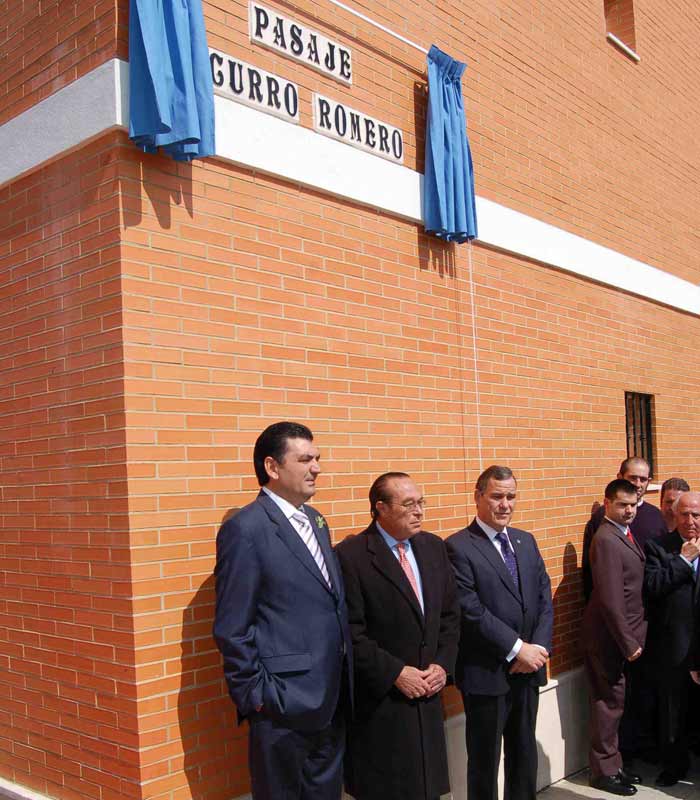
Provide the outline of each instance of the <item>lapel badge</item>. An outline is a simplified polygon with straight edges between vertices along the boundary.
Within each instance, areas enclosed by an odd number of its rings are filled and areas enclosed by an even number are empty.
[[[326,522],[322,515],[317,515],[315,519],[315,522],[318,529],[321,530],[325,527],[326,527]]]

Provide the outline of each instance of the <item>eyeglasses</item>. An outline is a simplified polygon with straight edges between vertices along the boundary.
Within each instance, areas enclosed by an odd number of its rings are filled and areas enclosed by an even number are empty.
[[[426,499],[422,498],[416,501],[414,500],[408,500],[402,503],[391,503],[391,504],[400,506],[402,508],[407,511],[414,511],[417,509],[424,510],[427,505]]]

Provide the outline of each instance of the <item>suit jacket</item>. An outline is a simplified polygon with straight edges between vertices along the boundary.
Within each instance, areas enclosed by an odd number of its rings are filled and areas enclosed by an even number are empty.
[[[647,543],[645,550],[646,558],[644,580],[644,589],[648,618],[647,653],[658,674],[679,668],[686,668],[691,644],[695,614],[698,606],[699,586],[692,568],[679,555],[684,540],[676,530]]]
[[[630,527],[636,541],[643,550],[647,542],[667,533],[667,527],[659,508],[645,501],[638,507],[636,515]],[[592,591],[592,578],[590,562],[590,549],[593,538],[598,528],[605,518],[605,507],[601,505],[592,515],[584,529],[584,534],[582,554],[582,571],[584,598],[587,603]]]
[[[332,585],[328,586],[306,545],[273,500],[262,491],[255,501],[242,509],[222,526],[217,537],[215,640],[223,656],[225,676],[231,696],[242,719],[262,705],[264,715],[289,728],[306,731],[320,730],[330,723],[338,703],[345,663],[352,679],[351,643],[342,577],[332,548],[325,520],[310,506],[305,507],[325,559]]]
[[[514,528],[507,528],[518,566],[520,593],[516,588],[502,558],[474,519],[468,527],[450,536],[446,542],[449,557],[455,572],[461,611],[461,635],[456,672],[456,682],[462,691],[469,694],[498,695],[508,693],[512,679],[527,680],[543,686],[546,682],[546,667],[532,674],[510,676],[506,659],[517,639],[542,646],[551,653],[552,641],[553,613],[550,580],[534,538],[530,533]]]
[[[610,521],[604,520],[596,532],[591,545],[590,558],[593,581],[593,591],[584,613],[582,634],[584,648],[601,665],[602,675],[613,681],[619,675],[626,659],[645,644],[647,625],[642,599],[642,590],[644,574],[644,555],[639,545],[631,541]]]
[[[399,562],[374,524],[358,535],[348,537],[336,547],[344,576],[355,660],[356,715],[349,732],[346,760],[346,780],[348,792],[364,800],[386,798],[425,800],[449,792],[449,783],[442,708],[439,694],[430,698],[408,699],[393,684],[405,665],[422,669],[433,663],[440,664],[449,676],[453,673],[459,630],[459,617],[454,580],[442,539],[430,533],[420,532],[410,539],[421,577],[425,614],[422,609]]]

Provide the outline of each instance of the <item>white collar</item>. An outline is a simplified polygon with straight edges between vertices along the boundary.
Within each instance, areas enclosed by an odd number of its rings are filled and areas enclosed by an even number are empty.
[[[627,531],[629,526],[623,526],[613,520],[612,520],[606,516],[605,515],[605,519],[619,529],[625,536],[627,535]]]
[[[268,495],[272,499],[282,512],[287,519],[289,519],[298,511],[305,513],[303,504],[298,508],[294,507],[290,502],[273,492],[264,485],[261,490]]]
[[[483,532],[487,535],[492,543],[496,537],[500,533],[506,533],[507,537],[507,528],[505,527],[500,531],[492,527],[483,521],[477,516],[475,518],[477,523]]]

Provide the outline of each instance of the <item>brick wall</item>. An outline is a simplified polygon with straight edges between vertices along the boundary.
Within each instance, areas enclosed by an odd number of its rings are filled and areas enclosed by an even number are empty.
[[[328,518],[336,541],[367,526],[367,488],[380,471],[405,469],[424,485],[429,504],[427,527],[444,536],[456,530],[473,514],[472,487],[479,470],[468,273],[469,250],[427,240],[416,226],[241,169],[210,163],[186,169],[147,157],[139,174],[133,150],[122,150],[135,177],[124,185],[138,225],[126,229],[124,251],[125,385],[130,464],[138,464],[139,480],[130,480],[130,507],[138,631],[150,632],[136,659],[152,671],[139,688],[143,698],[151,692],[157,708],[140,719],[154,745],[142,753],[148,765],[146,795],[229,797],[246,790],[244,729],[237,729],[212,641],[214,535],[224,515],[250,501],[257,490],[251,467],[253,440],[266,424],[281,417],[306,421],[316,433],[324,470],[315,503]],[[659,475],[680,472],[695,483],[700,476],[690,456],[700,445],[692,420],[699,410],[696,392],[686,384],[686,368],[699,363],[691,342],[699,321],[686,317],[686,337],[667,350],[679,318],[675,312],[475,245],[473,251],[483,463],[508,462],[520,479],[521,497],[515,523],[535,532],[552,577],[557,619],[552,674],[580,664],[577,639],[581,605],[579,568],[582,530],[589,510],[625,454],[624,390],[655,393]],[[450,714],[461,709],[454,693],[447,698]],[[686,449],[670,446],[678,435],[689,443]]]
[[[679,474],[698,484],[697,318],[481,246],[453,248],[422,236],[418,225],[215,160],[188,166],[141,154],[115,132],[0,190],[0,356],[4,370],[0,390],[0,560],[0,775],[61,799],[129,797],[226,800],[248,790],[244,728],[237,728],[212,639],[214,534],[225,515],[254,497],[251,446],[262,427],[282,417],[304,420],[315,430],[324,461],[316,504],[328,518],[336,540],[367,525],[367,488],[387,468],[408,470],[423,484],[430,503],[426,526],[444,536],[463,526],[472,513],[471,486],[482,463],[507,462],[521,479],[516,523],[535,532],[553,580],[556,621],[553,675],[578,665],[580,535],[589,509],[625,453],[624,390],[655,394],[658,477]],[[478,193],[687,278],[698,280],[696,119],[698,71],[685,57],[698,33],[685,2],[660,26],[651,7],[634,8],[640,64],[634,65],[604,41],[603,4],[550,3],[546,13],[523,1],[464,9],[424,3],[356,6],[425,46],[433,42],[470,63],[464,82]],[[246,6],[237,2],[204,4],[211,45],[301,84],[302,124],[310,124],[310,92],[317,89],[405,130],[407,166],[421,169],[425,79],[422,56],[329,6],[304,2],[279,8],[353,47],[355,82],[351,90],[248,43]],[[124,1],[80,9],[43,8],[37,19],[9,12],[0,42],[17,53],[0,83],[0,106],[5,120],[109,57],[125,57]],[[474,277],[480,426],[477,417],[469,270]],[[460,710],[454,693],[447,700],[450,713]]]
[[[111,58],[118,57],[128,60],[128,0],[99,0],[99,2],[48,0],[41,3],[3,3],[0,27],[0,124],[26,110]]]
[[[0,373],[0,765],[0,776],[60,798],[101,798],[134,796],[138,765],[126,480],[120,283],[118,191],[111,136],[0,190]]]
[[[350,5],[426,48],[432,43],[469,65],[462,82],[475,167],[476,193],[693,281],[700,282],[700,258],[694,212],[698,198],[695,132],[700,125],[700,106],[690,100],[700,92],[700,68],[686,53],[693,52],[698,33],[693,3],[683,0],[661,19],[653,3],[635,2],[636,45],[642,61],[636,64],[605,40],[604,3],[548,2],[546,7],[522,0],[472,4],[405,3],[396,0],[386,3],[355,2]],[[425,56],[329,3],[325,3],[266,4],[348,45],[353,51],[353,84],[351,88],[249,42],[247,2],[205,3],[210,45],[300,84],[302,124],[311,125],[311,91],[322,91],[405,131],[405,164],[423,170],[426,69]]]

